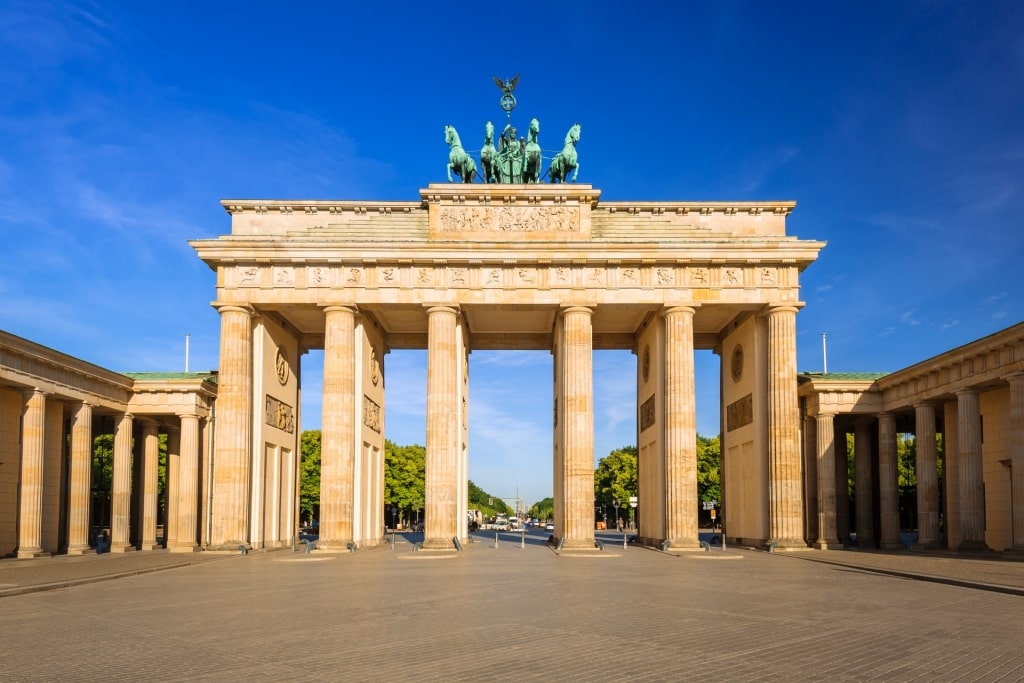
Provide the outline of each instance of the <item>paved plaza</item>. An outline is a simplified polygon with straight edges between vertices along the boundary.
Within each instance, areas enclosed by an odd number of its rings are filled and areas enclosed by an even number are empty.
[[[482,681],[558,680],[577,681],[761,681],[1014,681],[1024,679],[1024,563],[998,558],[967,558],[941,553],[818,551],[787,554],[729,548],[676,556],[608,541],[603,552],[560,556],[539,537],[502,534],[496,549],[493,534],[480,533],[456,556],[414,552],[411,540],[398,536],[398,544],[347,554],[289,552],[178,555],[164,552],[0,561],[0,679],[7,681],[143,680]]]

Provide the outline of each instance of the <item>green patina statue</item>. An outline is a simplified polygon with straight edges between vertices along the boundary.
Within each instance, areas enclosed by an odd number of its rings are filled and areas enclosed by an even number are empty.
[[[576,146],[580,138],[581,126],[577,123],[570,128],[566,136],[563,149],[552,159],[549,169],[551,183],[562,182],[575,182],[579,167],[577,157]],[[570,169],[573,173],[571,181],[567,178]]]
[[[484,145],[480,153],[482,175],[485,183],[494,183],[498,182],[496,175],[497,165],[497,151],[493,143],[494,135],[494,127],[492,122],[488,121],[485,125],[485,132]]]
[[[472,183],[477,175],[486,183],[540,183],[544,177],[541,173],[543,156],[539,143],[539,121],[535,118],[530,121],[527,138],[518,137],[517,129],[511,124],[511,111],[516,107],[516,100],[512,93],[518,84],[519,74],[511,79],[501,79],[495,76],[493,81],[502,91],[501,107],[507,114],[508,122],[498,139],[496,150],[494,137],[495,129],[492,120],[485,123],[484,144],[480,151],[480,164],[482,173],[478,174],[474,160],[464,151],[455,128],[449,125],[445,126],[445,139],[450,148],[448,169],[448,181],[453,182],[453,170],[463,183]],[[579,168],[576,149],[580,136],[580,123],[572,126],[566,136],[563,149],[553,157],[548,171],[552,183],[575,182]]]
[[[445,125],[445,141],[450,146],[449,161],[447,168],[448,181],[453,182],[452,173],[453,169],[464,183],[471,183],[476,173],[476,166],[471,156],[463,149],[458,133],[453,126]]]

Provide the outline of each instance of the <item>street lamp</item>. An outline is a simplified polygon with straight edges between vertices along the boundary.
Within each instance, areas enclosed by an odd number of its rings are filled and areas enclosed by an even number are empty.
[[[392,522],[392,547],[394,551],[396,544],[396,517],[398,510],[397,506],[391,506]]]
[[[634,528],[634,512],[638,505],[638,499],[636,496],[632,496],[629,498],[630,512],[630,529]]]
[[[613,506],[615,510],[615,524],[617,528],[619,520],[618,515],[618,510],[620,506],[620,501],[617,499],[613,499]]]

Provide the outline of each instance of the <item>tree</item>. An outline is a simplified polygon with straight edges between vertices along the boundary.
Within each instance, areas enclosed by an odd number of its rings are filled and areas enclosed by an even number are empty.
[[[469,508],[480,511],[483,516],[489,518],[494,516],[498,513],[509,514],[513,512],[503,499],[497,498],[486,492],[476,485],[470,480],[468,483],[468,496]]]
[[[552,519],[554,515],[554,501],[552,497],[547,497],[538,502],[533,504],[529,509],[527,514],[532,518],[543,520]]]
[[[612,505],[614,500],[618,500],[623,505],[628,505],[629,497],[637,495],[637,462],[638,452],[636,446],[626,446],[615,450],[600,460],[595,475],[595,500],[600,504]]]
[[[425,448],[419,445],[399,446],[386,439],[385,444],[385,481],[384,500],[387,505],[396,506],[402,519],[411,518],[413,514],[423,509],[425,498],[425,463],[426,455]]]
[[[700,501],[721,501],[720,450],[720,436],[710,438],[697,435],[697,475],[698,497]]]
[[[300,450],[301,454],[299,480],[300,520],[311,522],[319,517],[321,464],[321,441],[322,435],[320,430],[307,430],[302,432],[300,442]]]

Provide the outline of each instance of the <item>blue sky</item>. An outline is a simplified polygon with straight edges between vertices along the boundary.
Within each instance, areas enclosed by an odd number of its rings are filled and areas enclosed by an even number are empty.
[[[492,76],[521,75],[513,121],[541,120],[541,147],[553,149],[573,122],[582,123],[579,181],[594,184],[608,200],[796,200],[789,234],[829,244],[801,279],[806,307],[797,318],[799,369],[822,369],[821,334],[827,334],[829,371],[892,371],[1024,320],[1020,275],[1024,256],[1024,4],[1017,2],[564,2],[479,6],[461,3],[80,2],[0,0],[0,234],[6,253],[0,275],[0,328],[116,371],[184,370],[185,334],[190,334],[190,370],[217,368],[219,318],[211,306],[215,276],[186,243],[230,231],[220,198],[417,199],[419,188],[445,179],[444,125],[450,123],[471,141],[486,120],[503,121]],[[471,479],[494,495],[536,500],[551,493],[551,356],[545,352],[471,354]],[[628,353],[595,353],[596,456],[635,442],[633,359]],[[425,353],[395,352],[387,356],[387,436],[398,443],[424,443]],[[698,353],[698,432],[717,434],[717,356]],[[303,428],[319,427],[320,354],[312,353],[304,364]]]

